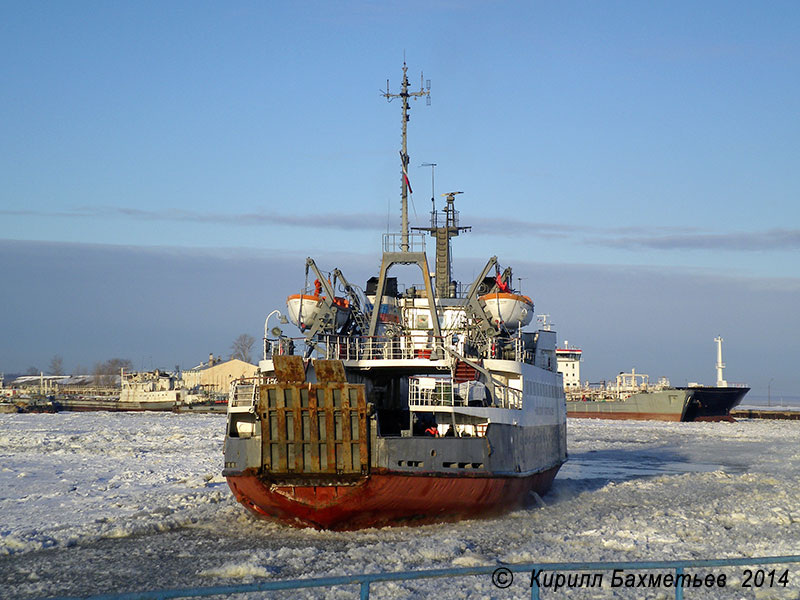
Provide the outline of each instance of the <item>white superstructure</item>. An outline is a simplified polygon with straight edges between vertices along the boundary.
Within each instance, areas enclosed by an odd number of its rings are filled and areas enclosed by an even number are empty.
[[[564,390],[577,389],[581,387],[580,366],[582,359],[582,349],[570,346],[568,341],[564,340],[564,347],[556,349],[556,353],[558,368],[558,372],[562,374],[563,378]]]

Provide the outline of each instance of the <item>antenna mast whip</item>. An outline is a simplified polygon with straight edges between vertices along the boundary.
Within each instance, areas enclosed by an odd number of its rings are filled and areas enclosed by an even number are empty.
[[[401,91],[398,95],[390,93],[388,79],[386,91],[381,94],[390,101],[396,98],[402,98],[402,147],[400,153],[402,171],[401,184],[401,236],[401,250],[405,252],[409,251],[409,231],[407,206],[408,202],[408,194],[411,189],[407,173],[407,168],[410,160],[407,151],[407,123],[409,119],[408,112],[410,108],[408,100],[413,97],[415,101],[419,97],[426,96],[426,104],[430,105],[430,80],[424,81],[421,73],[420,82],[420,90],[416,92],[409,92],[409,82],[407,76],[407,66],[404,60]]]

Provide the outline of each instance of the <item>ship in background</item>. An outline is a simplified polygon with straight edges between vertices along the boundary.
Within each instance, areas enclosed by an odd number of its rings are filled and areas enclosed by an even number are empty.
[[[257,370],[256,366],[235,358],[223,360],[210,354],[208,363],[202,363],[192,369],[181,371],[178,366],[173,373],[159,369],[138,372],[121,368],[118,375],[103,373],[76,375],[41,375],[15,377],[8,388],[0,380],[0,412],[116,411],[167,411],[201,413],[212,412],[227,413],[227,398],[231,381],[242,376],[252,376]]]
[[[667,378],[662,377],[652,384],[648,375],[637,373],[634,368],[628,373],[619,373],[613,382],[580,385],[580,364],[582,360],[582,350],[565,343],[563,347],[556,350],[559,371],[563,376],[569,417],[677,421],[733,421],[730,411],[740,403],[750,388],[742,384],[729,384],[723,377],[724,364],[722,360],[722,338],[718,337],[714,339],[717,345],[717,382],[715,386],[706,386],[692,382],[687,387],[673,387]]]
[[[454,192],[447,194],[443,210],[432,209],[430,227],[408,228],[407,129],[409,98],[429,97],[430,86],[411,93],[404,63],[401,94],[384,93],[388,100],[400,98],[402,107],[401,192],[401,233],[385,235],[380,272],[361,289],[349,282],[338,268],[325,273],[308,257],[303,288],[287,298],[287,316],[304,335],[296,342],[283,336],[279,327],[269,328],[266,319],[264,354],[258,377],[236,382],[229,397],[223,473],[236,499],[257,516],[299,526],[338,529],[444,521],[502,513],[536,500],[535,494],[545,494],[566,458],[566,411],[562,380],[557,370],[555,331],[526,331],[535,307],[531,298],[512,289],[512,268],[501,269],[496,257],[491,257],[476,279],[466,288],[452,278],[451,239],[470,229],[460,225]],[[396,265],[417,267],[422,280],[404,287],[389,272]],[[425,248],[426,235],[435,238],[435,268],[431,273]]]
[[[137,372],[120,369],[119,388],[110,388],[114,394],[62,393],[54,395],[54,402],[58,411],[171,411],[185,399],[186,391],[182,386],[179,375],[159,370]]]

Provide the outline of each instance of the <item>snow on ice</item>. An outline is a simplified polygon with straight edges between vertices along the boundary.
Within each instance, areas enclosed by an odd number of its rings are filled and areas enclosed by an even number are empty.
[[[3,598],[18,599],[110,593],[372,572],[491,565],[507,562],[621,561],[721,558],[800,554],[800,421],[740,421],[734,424],[569,420],[569,459],[540,507],[515,512],[501,518],[417,527],[386,528],[344,533],[289,528],[253,518],[233,498],[221,475],[224,416],[162,413],[97,413],[0,415],[0,582]],[[426,597],[435,591],[438,598],[517,598],[529,595],[529,579],[522,578],[506,591],[493,587],[488,576],[440,581],[376,584],[371,591],[378,598]],[[726,589],[686,591],[686,598],[800,598],[800,565],[787,564],[789,586],[742,590],[742,568],[720,569],[729,577]],[[614,590],[606,589],[543,590],[543,598],[642,598],[641,590]],[[356,598],[356,587],[303,592],[309,597]],[[672,598],[673,589],[648,590],[647,598]]]

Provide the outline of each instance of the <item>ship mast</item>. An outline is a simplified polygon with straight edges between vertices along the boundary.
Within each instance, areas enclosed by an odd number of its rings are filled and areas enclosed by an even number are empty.
[[[722,359],[722,346],[723,338],[720,336],[718,336],[714,338],[717,346],[717,360],[715,365],[717,373],[717,378],[716,387],[727,387],[728,385],[723,376],[723,370],[726,366]]]
[[[420,90],[416,92],[409,92],[409,83],[407,75],[407,66],[404,60],[403,67],[403,75],[400,94],[390,94],[388,78],[386,90],[382,95],[390,102],[399,97],[402,101],[402,144],[400,153],[401,165],[401,248],[402,252],[409,252],[408,198],[408,194],[411,189],[409,182],[407,170],[410,159],[407,152],[407,124],[410,118],[408,112],[410,108],[408,100],[413,97],[416,101],[418,97],[426,96],[426,104],[430,105],[430,79],[423,85],[423,77],[421,72],[420,81]]]
[[[380,311],[380,305],[386,290],[387,273],[394,264],[408,265],[415,264],[420,268],[425,288],[433,333],[436,338],[441,338],[441,333],[432,281],[424,251],[413,251],[409,242],[409,232],[407,202],[408,194],[412,190],[409,184],[407,168],[410,161],[407,152],[407,123],[409,119],[409,98],[425,97],[430,105],[430,80],[424,81],[420,76],[420,90],[416,92],[409,92],[409,82],[407,76],[407,66],[404,60],[401,90],[400,94],[391,94],[388,79],[386,89],[382,94],[389,101],[399,97],[402,101],[402,146],[400,152],[402,176],[401,199],[402,226],[400,252],[393,247],[389,248],[385,238],[380,272],[375,293],[375,299],[369,320],[368,338],[377,336]]]

